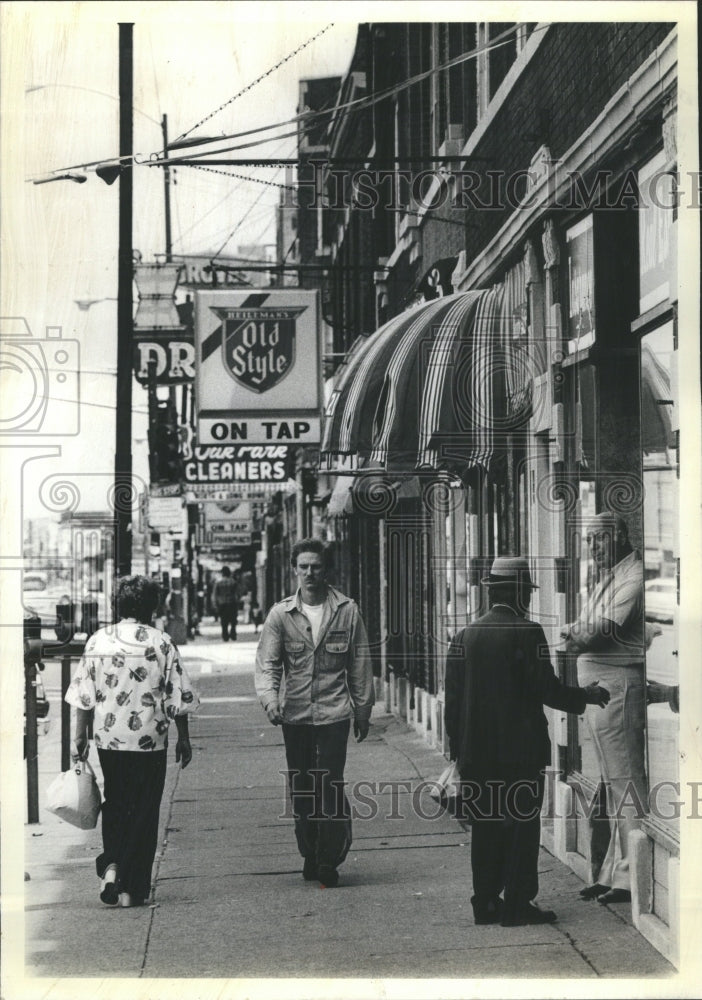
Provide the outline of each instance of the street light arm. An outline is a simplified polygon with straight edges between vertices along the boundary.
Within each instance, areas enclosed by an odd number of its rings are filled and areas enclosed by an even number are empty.
[[[93,305],[108,301],[118,301],[117,297],[104,297],[96,299],[87,299],[73,300],[78,307],[80,311],[88,312]]]
[[[27,179],[27,183],[31,182],[35,185],[50,183],[55,181],[68,180],[81,184],[87,182],[87,176],[69,173],[62,173],[60,174],[54,174],[44,177],[33,179]]]

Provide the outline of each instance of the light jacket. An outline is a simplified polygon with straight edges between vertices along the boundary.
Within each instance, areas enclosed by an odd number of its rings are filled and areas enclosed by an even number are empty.
[[[329,586],[317,643],[313,642],[311,624],[302,610],[300,591],[275,605],[270,611],[263,626],[256,654],[255,687],[264,710],[277,703],[285,723],[324,725],[352,718],[361,721],[369,719],[374,701],[373,673],[365,627],[356,603],[334,588]]]

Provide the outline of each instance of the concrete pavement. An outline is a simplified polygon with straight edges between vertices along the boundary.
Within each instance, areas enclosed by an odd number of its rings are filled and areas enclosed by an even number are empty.
[[[658,995],[668,995],[676,971],[633,929],[628,903],[609,907],[579,899],[580,879],[543,849],[540,860],[540,906],[557,910],[559,922],[545,927],[475,927],[471,910],[470,832],[449,815],[429,818],[436,810],[421,782],[440,774],[445,760],[402,722],[376,706],[369,738],[361,745],[350,742],[346,774],[354,815],[354,842],[336,890],[303,881],[284,785],[284,753],[281,729],[270,726],[255,697],[252,678],[255,641],[252,627],[240,627],[240,640],[226,645],[217,639],[217,626],[204,625],[202,636],[181,650],[203,702],[190,724],[195,759],[187,770],[179,770],[171,756],[161,812],[161,828],[150,907],[115,911],[100,904],[93,860],[100,847],[100,830],[80,832],[42,809],[38,826],[25,825],[26,976],[47,996],[65,995],[66,979],[77,977],[117,978],[152,980],[132,996],[157,997],[164,979],[244,980],[266,978],[468,980],[517,977],[527,989],[529,979],[599,980],[632,976],[658,982]],[[51,735],[40,739],[40,792],[59,770],[59,704],[47,676],[53,718]]]

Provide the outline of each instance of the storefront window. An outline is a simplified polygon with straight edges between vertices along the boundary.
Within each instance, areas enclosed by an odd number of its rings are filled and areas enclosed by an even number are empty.
[[[578,602],[577,615],[581,613],[596,583],[595,567],[590,555],[587,539],[587,527],[597,512],[595,484],[593,480],[583,480],[580,484],[580,499],[578,523],[575,542],[578,547]],[[590,731],[584,720],[584,716],[579,716],[578,721],[578,740],[581,756],[581,773],[595,785],[599,785],[601,778],[599,765]]]
[[[596,331],[595,318],[594,261],[593,217],[589,216],[566,231],[567,272],[569,309],[567,338],[569,354],[574,354],[594,344]]]
[[[673,424],[673,399],[671,391],[671,362],[673,354],[673,325],[669,323],[644,336],[641,343],[641,423],[644,490],[644,539],[645,615],[648,646],[646,657],[646,673],[649,696],[654,699],[647,709],[648,769],[652,814],[674,825],[675,808],[671,805],[677,797],[673,784],[678,782],[678,687],[677,628],[678,603],[677,482],[677,457]]]
[[[639,223],[640,264],[639,269],[639,310],[641,314],[661,303],[675,298],[676,249],[675,212],[676,185],[674,175],[665,171],[665,155],[663,151],[639,171],[638,180],[640,194]]]
[[[464,496],[460,496],[460,500],[454,500],[450,505],[450,509],[445,518],[446,560],[447,632],[449,638],[468,624],[470,617],[469,556],[470,548],[470,519],[466,512]]]

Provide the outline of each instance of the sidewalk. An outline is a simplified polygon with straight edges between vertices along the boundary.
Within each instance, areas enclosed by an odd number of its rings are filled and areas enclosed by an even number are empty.
[[[471,915],[470,832],[449,816],[425,819],[413,807],[413,795],[423,779],[437,777],[445,760],[399,720],[375,707],[370,735],[363,745],[350,741],[346,776],[351,790],[356,782],[387,782],[376,791],[370,785],[356,786],[353,847],[341,871],[341,887],[331,890],[303,881],[291,818],[285,818],[284,753],[281,729],[270,726],[255,697],[252,677],[255,642],[252,627],[239,627],[239,642],[219,643],[215,625],[203,626],[204,635],[181,650],[203,703],[190,724],[194,755],[190,768],[180,771],[171,755],[163,801],[152,905],[143,909],[113,910],[100,905],[93,861],[100,845],[100,830],[82,832],[56,819],[41,806],[40,824],[26,827],[26,975],[43,979],[42,997],[61,996],[63,977],[213,978],[228,979],[282,977],[459,979],[556,977],[560,979],[659,978],[659,996],[674,984],[675,970],[632,928],[629,904],[608,907],[579,899],[580,879],[543,849],[540,861],[540,906],[557,910],[559,922],[543,927],[475,926]],[[40,794],[58,769],[59,754],[41,739]],[[426,794],[414,803],[429,812],[433,804]],[[58,734],[58,703],[53,703],[53,726]],[[157,985],[138,996],[156,996]]]

